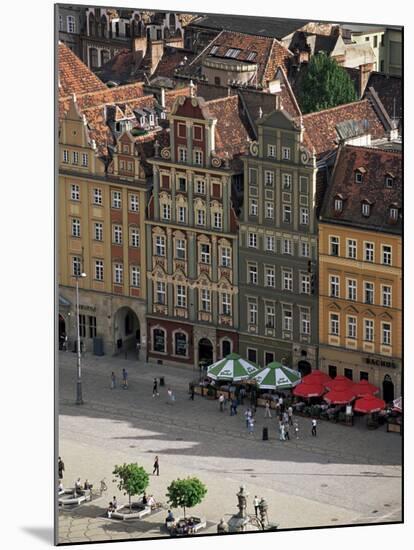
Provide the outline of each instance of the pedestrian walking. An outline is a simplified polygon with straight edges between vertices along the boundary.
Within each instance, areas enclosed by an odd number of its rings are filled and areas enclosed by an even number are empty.
[[[297,441],[299,438],[299,427],[298,422],[296,422],[294,424],[294,428],[295,434]]]
[[[233,411],[234,411],[234,415],[237,415],[237,410],[238,402],[236,398],[235,397],[232,401]]]
[[[193,383],[191,383],[190,388],[190,399],[194,401],[195,392],[195,388]]]
[[[244,412],[246,423],[246,427],[250,426],[249,425],[249,422],[252,417],[252,413],[250,408],[249,408]]]
[[[128,387],[128,374],[125,368],[122,369],[123,388],[123,389],[127,389]]]
[[[152,397],[159,397],[158,386],[158,382],[157,378],[154,378],[153,383]]]
[[[250,435],[253,434],[254,430],[254,426],[255,422],[254,418],[252,416],[249,418],[248,425],[248,432]]]
[[[172,404],[173,404],[175,400],[175,396],[171,388],[168,388],[167,392],[167,396],[168,400],[167,403]]]
[[[290,434],[289,425],[290,424],[286,423],[284,425],[284,430],[285,440],[289,440],[290,442]]]
[[[153,468],[153,475],[155,475],[159,476],[159,460],[158,456],[155,456]]]
[[[264,418],[272,418],[270,406],[270,402],[268,399],[265,404],[265,409]]]
[[[287,411],[285,411],[284,413],[283,411],[282,419],[283,417],[283,422],[285,425],[288,424],[289,420],[289,417]]]
[[[313,418],[312,421],[312,431],[311,429],[312,436],[316,437],[317,435],[317,422],[315,418]]]
[[[280,396],[278,401],[279,405],[279,409],[282,414],[284,411],[284,401],[282,396]]]
[[[289,404],[288,410],[288,414],[289,422],[290,426],[293,426],[293,407],[290,405]]]
[[[285,432],[284,425],[282,421],[280,421],[279,424],[279,439],[280,441],[284,441],[285,439]]]
[[[225,399],[223,394],[222,393],[219,397],[219,408],[220,412],[224,412],[224,403]]]
[[[112,390],[116,388],[116,376],[114,372],[112,370],[111,377],[111,388]]]
[[[58,460],[58,472],[59,480],[62,480],[63,478],[63,473],[65,469],[65,466],[63,461],[59,455]]]
[[[254,496],[253,504],[254,508],[256,517],[258,516],[259,506],[260,501],[256,494],[255,498]]]

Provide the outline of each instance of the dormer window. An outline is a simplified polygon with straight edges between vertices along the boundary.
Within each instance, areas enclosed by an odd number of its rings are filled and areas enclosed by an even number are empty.
[[[366,169],[360,168],[355,171],[355,182],[358,183],[363,183],[363,179],[365,171],[365,170]]]
[[[225,57],[233,58],[237,58],[241,51],[240,49],[230,48],[229,48],[225,54]]]
[[[338,213],[342,212],[343,208],[343,202],[342,198],[338,197],[336,199],[335,197],[334,206],[335,212]]]
[[[254,61],[256,57],[256,52],[249,52],[248,56],[247,57],[247,61]]]
[[[394,179],[392,175],[391,174],[387,174],[385,178],[385,187],[388,188],[393,188],[394,183]]]
[[[149,122],[152,127],[154,124],[154,116],[155,115],[151,114],[149,116]]]
[[[216,45],[212,47],[210,51],[210,55],[215,55],[217,52],[219,48],[219,47],[220,46]]]
[[[370,212],[371,206],[368,202],[363,202],[362,205],[362,215],[366,217],[368,217],[370,216]]]
[[[146,121],[145,116],[141,116],[140,119],[140,126],[143,127],[145,126]]]
[[[398,208],[395,206],[391,206],[389,210],[389,216],[391,221],[397,221],[398,219]]]

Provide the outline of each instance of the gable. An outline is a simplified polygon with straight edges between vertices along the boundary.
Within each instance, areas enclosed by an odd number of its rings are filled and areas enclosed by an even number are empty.
[[[271,113],[258,122],[258,126],[270,127],[298,132],[300,131],[299,126],[294,121],[287,111],[283,110],[276,110]]]

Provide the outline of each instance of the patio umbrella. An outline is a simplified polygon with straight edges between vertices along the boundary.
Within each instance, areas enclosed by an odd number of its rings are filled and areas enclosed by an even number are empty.
[[[299,397],[305,398],[318,397],[322,396],[325,391],[325,387],[321,384],[314,384],[302,382],[296,386],[293,390],[293,395]]]
[[[400,398],[394,400],[393,403],[393,409],[394,411],[402,413],[402,397],[398,397]]]
[[[378,393],[379,392],[379,388],[372,384],[371,384],[366,380],[362,380],[358,383],[354,384],[353,388],[356,392],[357,397],[360,397],[369,394],[373,395]]]
[[[314,370],[309,374],[307,375],[302,378],[302,382],[307,384],[308,383],[315,384],[315,383],[319,384],[323,384],[326,382],[331,381],[331,378],[325,373],[319,370]]]
[[[260,389],[290,389],[300,383],[301,379],[300,373],[277,362],[272,362],[252,375],[252,377],[257,383]]]
[[[356,395],[354,391],[351,386],[350,388],[346,388],[339,390],[331,390],[322,398],[330,404],[339,405],[343,405],[348,403],[355,399]]]
[[[354,405],[354,411],[366,414],[382,411],[385,407],[385,401],[372,395],[365,395],[356,401]]]
[[[328,390],[336,390],[343,391],[341,390],[352,388],[354,384],[353,384],[351,380],[343,376],[338,376],[334,379],[323,383]]]
[[[207,369],[207,376],[213,380],[238,381],[248,380],[258,369],[256,365],[242,358],[238,354],[232,353],[224,358],[211,365]]]

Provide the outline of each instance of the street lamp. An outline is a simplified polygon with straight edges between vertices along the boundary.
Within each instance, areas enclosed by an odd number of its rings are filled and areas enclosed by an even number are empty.
[[[81,369],[81,360],[80,337],[80,333],[79,310],[79,278],[86,278],[86,273],[82,272],[76,275],[76,298],[77,320],[77,372],[76,395],[76,404],[79,405],[83,404],[82,392]]]

